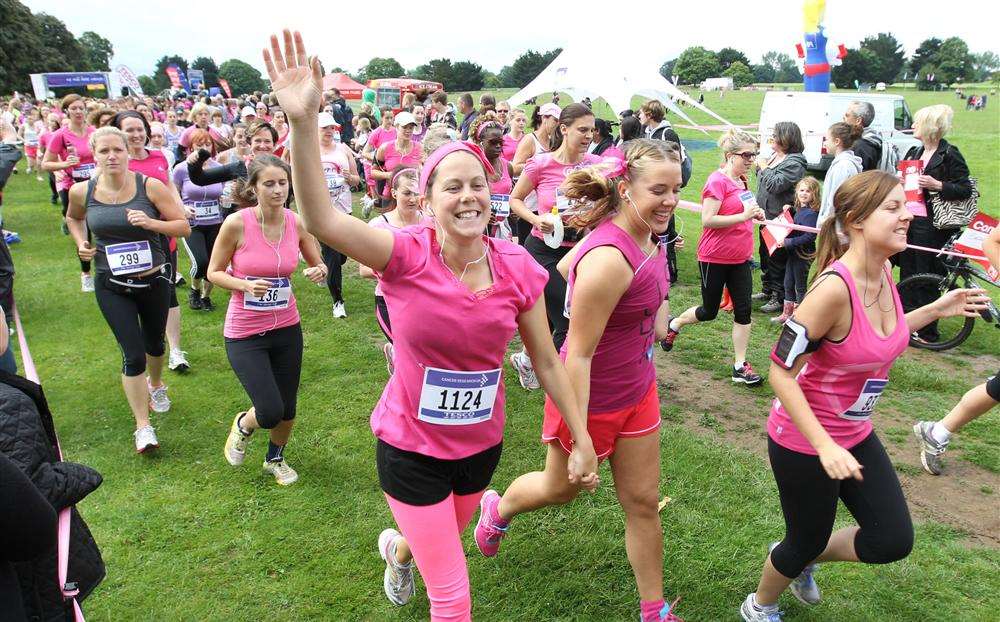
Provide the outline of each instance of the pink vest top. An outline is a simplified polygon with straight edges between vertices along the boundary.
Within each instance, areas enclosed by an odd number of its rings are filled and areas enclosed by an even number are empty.
[[[501,156],[500,161],[501,176],[499,180],[495,182],[490,182],[490,194],[504,194],[508,195],[512,192],[513,185],[507,160]]]
[[[619,250],[628,262],[635,275],[630,285],[613,310],[592,358],[589,412],[599,413],[619,410],[640,403],[655,378],[652,351],[654,340],[654,322],[657,311],[669,293],[669,282],[664,247],[658,246],[653,254],[648,256],[642,251],[629,234],[608,219],[599,225],[582,241],[570,268],[568,280],[566,314],[570,313],[577,265],[590,250],[602,246],[612,246]],[[569,341],[563,343],[560,355],[565,362]]]
[[[902,305],[890,272],[886,271],[896,311],[897,326],[889,336],[883,337],[875,332],[866,314],[851,273],[843,263],[835,261],[829,270],[835,272],[846,282],[851,300],[852,322],[849,334],[841,342],[824,341],[798,374],[797,381],[817,419],[837,444],[848,449],[864,440],[872,431],[871,416],[880,395],[887,385],[888,373],[894,361],[907,348],[909,336]],[[816,451],[796,427],[779,400],[775,398],[768,420],[768,433],[772,440],[785,448],[804,454],[817,455]],[[772,352],[772,359],[779,362],[777,355]]]
[[[272,279],[277,287],[291,286],[291,277],[297,267],[299,256],[299,239],[295,212],[283,209],[285,226],[280,241],[276,244],[265,239],[254,206],[239,211],[243,226],[243,241],[233,254],[229,271],[232,276],[243,279],[249,276]],[[296,324],[300,321],[294,294],[289,294],[287,306],[276,305],[283,308],[267,309],[266,302],[249,309],[244,306],[244,291],[232,291],[224,327],[224,336],[228,338],[244,338]]]
[[[416,141],[411,141],[412,145],[411,151],[404,155],[397,150],[395,140],[384,143],[384,170],[390,172],[401,164],[415,167],[419,167],[421,163],[422,147],[420,142]],[[383,192],[383,196],[387,197],[391,196],[391,188],[389,183],[386,183]]]

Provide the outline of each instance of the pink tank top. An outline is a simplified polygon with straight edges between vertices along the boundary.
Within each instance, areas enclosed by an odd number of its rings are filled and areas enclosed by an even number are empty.
[[[490,182],[490,194],[502,194],[509,195],[513,187],[513,183],[510,174],[510,169],[507,160],[501,156],[500,161],[501,176],[499,180],[495,182]]]
[[[896,312],[896,327],[888,337],[877,335],[866,314],[851,273],[843,263],[836,261],[830,267],[846,282],[851,300],[852,322],[849,334],[839,342],[825,340],[798,374],[797,381],[817,419],[838,445],[850,449],[865,439],[872,431],[871,416],[879,398],[888,383],[888,373],[895,359],[907,349],[909,335],[902,305],[890,272],[886,271]],[[809,455],[817,455],[816,450],[799,431],[779,400],[775,398],[768,420],[768,434],[772,440],[787,449]],[[772,352],[772,359],[778,361],[777,355]]]
[[[257,207],[247,207],[239,212],[243,226],[243,241],[233,254],[229,271],[231,275],[237,278],[257,277],[271,280],[274,287],[259,299],[239,291],[232,291],[225,321],[224,336],[228,338],[243,338],[261,334],[272,330],[297,324],[300,320],[294,295],[291,290],[291,277],[297,267],[299,256],[299,239],[295,212],[283,209],[285,226],[281,238],[276,244],[265,239],[257,214]]]
[[[390,172],[401,164],[419,167],[421,163],[422,144],[416,141],[411,141],[412,145],[411,151],[404,155],[397,150],[395,140],[384,143],[384,170]],[[383,196],[387,197],[391,196],[391,189],[390,184],[386,183],[383,189]]]
[[[566,316],[570,313],[577,264],[592,249],[603,246],[612,246],[619,250],[628,262],[635,275],[629,287],[615,306],[595,351],[591,364],[590,399],[587,412],[599,413],[619,410],[640,403],[655,378],[655,369],[653,364],[654,322],[657,311],[668,295],[669,287],[665,250],[659,245],[651,256],[644,253],[630,235],[609,219],[597,226],[582,243],[569,269]],[[560,356],[565,361],[569,341],[563,343]]]

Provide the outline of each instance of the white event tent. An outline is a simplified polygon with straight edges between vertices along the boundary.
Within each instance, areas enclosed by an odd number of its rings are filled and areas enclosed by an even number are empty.
[[[617,114],[629,109],[632,97],[636,95],[658,100],[679,116],[693,125],[697,125],[675,104],[673,100],[682,100],[727,125],[731,123],[690,97],[661,75],[655,62],[636,57],[624,58],[608,52],[607,47],[582,46],[565,49],[532,81],[509,99],[512,106],[516,106],[535,96],[555,92],[565,92],[577,102],[588,96],[591,100],[604,99]]]

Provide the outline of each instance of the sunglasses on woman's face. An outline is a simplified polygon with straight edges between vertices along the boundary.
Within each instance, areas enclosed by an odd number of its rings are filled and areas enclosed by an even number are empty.
[[[760,154],[753,152],[742,152],[735,154],[743,158],[745,162],[750,162]]]

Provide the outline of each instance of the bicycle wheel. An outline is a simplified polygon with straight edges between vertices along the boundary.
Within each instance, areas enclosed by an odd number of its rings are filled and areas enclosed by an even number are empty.
[[[975,318],[969,318],[960,316],[942,319],[937,321],[938,340],[931,342],[916,338],[911,334],[909,345],[916,348],[941,351],[953,348],[965,341],[971,333],[975,325]],[[901,300],[905,301],[922,300],[935,300],[950,290],[948,277],[931,273],[924,273],[911,276],[899,282],[897,286]],[[916,308],[916,305],[904,303],[904,312],[908,313]]]

